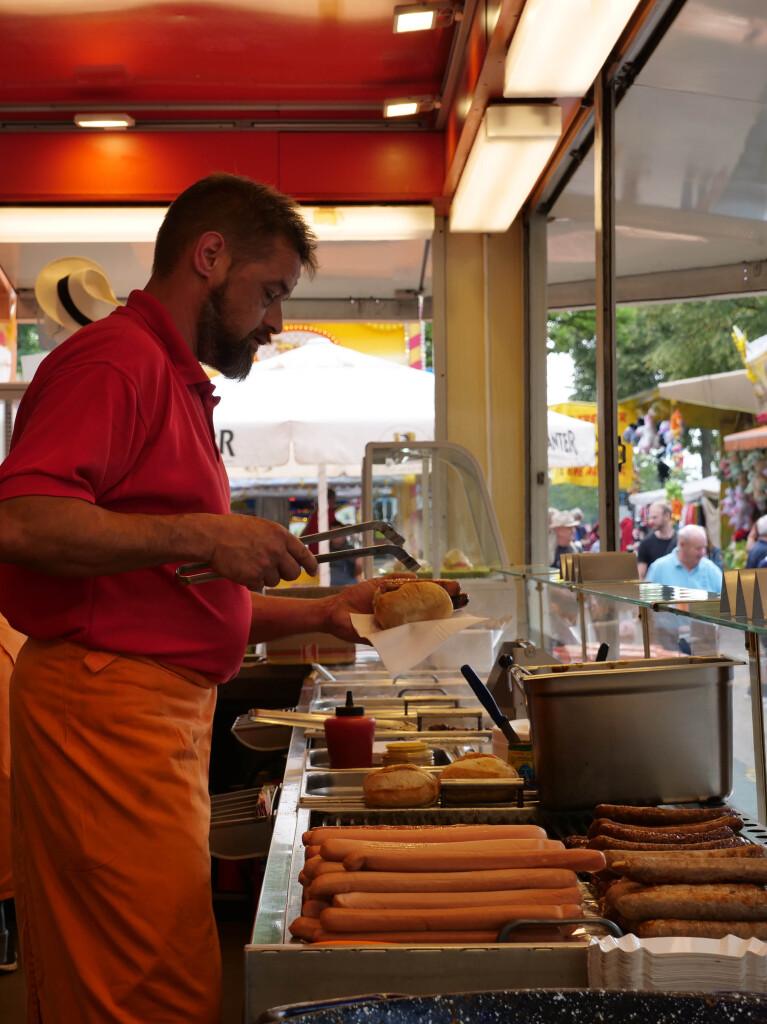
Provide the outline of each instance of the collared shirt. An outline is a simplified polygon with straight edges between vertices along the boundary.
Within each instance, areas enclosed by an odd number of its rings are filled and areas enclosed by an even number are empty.
[[[213,386],[163,306],[145,291],[133,291],[126,306],[81,330],[47,356],[37,371],[18,410],[10,454],[0,466],[0,499],[32,495],[83,499],[115,513],[173,514],[230,512],[228,480],[215,440],[211,411],[216,403]],[[0,609],[19,632],[41,639],[60,637],[97,649],[142,656],[192,669],[219,683],[231,678],[239,670],[250,626],[251,604],[246,587],[224,580],[184,587],[175,580],[176,563],[112,575],[81,578],[61,577],[6,564],[0,565]]]
[[[678,554],[675,550],[668,554],[658,559],[649,566],[645,580],[666,585],[707,591],[713,593],[720,593],[722,584],[722,571],[708,557],[703,557],[696,567],[689,572],[678,558]]]

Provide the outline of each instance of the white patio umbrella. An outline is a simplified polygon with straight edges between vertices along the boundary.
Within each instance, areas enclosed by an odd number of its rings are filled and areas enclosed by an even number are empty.
[[[411,434],[418,440],[434,439],[434,375],[360,353],[318,337],[300,347],[255,364],[248,378],[241,383],[216,376],[213,381],[221,400],[214,412],[214,423],[226,467],[266,467],[283,465],[291,460],[302,465],[360,464],[367,442],[392,440]]]
[[[594,424],[588,421],[568,416],[553,410],[548,410],[548,463],[550,468],[589,467],[596,465],[596,429]]]
[[[356,352],[316,335],[299,347],[257,363],[243,383],[215,376],[214,382],[220,401],[214,410],[214,426],[227,470],[246,474],[289,463],[317,467],[319,530],[326,528],[328,517],[326,486],[328,466],[352,464],[360,467],[367,442],[403,440],[410,436],[415,440],[434,440],[434,375]],[[323,585],[329,581],[329,566],[324,562],[320,567],[320,580]],[[321,552],[328,542],[320,543]]]

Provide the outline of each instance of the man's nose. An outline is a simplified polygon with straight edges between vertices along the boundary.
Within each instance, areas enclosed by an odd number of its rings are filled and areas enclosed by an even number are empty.
[[[264,325],[271,335],[281,334],[283,329],[282,303],[280,299],[276,299],[268,306],[264,319]]]

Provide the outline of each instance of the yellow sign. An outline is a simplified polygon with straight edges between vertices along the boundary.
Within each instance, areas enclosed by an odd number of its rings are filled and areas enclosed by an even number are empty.
[[[598,487],[598,465],[591,467],[556,468],[550,470],[550,480],[552,485],[566,483]],[[562,414],[597,424],[597,403],[577,402],[565,402],[550,406],[553,410]],[[632,485],[632,468],[633,446],[626,444],[626,461],[619,473],[619,489],[630,490]],[[621,436],[632,420],[629,410],[619,404],[618,411],[618,432]],[[597,434],[597,450],[598,448],[598,432]]]

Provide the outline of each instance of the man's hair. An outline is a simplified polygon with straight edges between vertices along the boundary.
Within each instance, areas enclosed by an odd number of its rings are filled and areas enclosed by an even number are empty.
[[[767,536],[767,515],[762,515],[756,522],[756,528],[758,536]]]
[[[704,527],[694,524],[688,524],[680,529],[677,534],[677,542],[683,543],[697,539],[705,539],[708,545],[708,538]]]
[[[650,510],[653,508],[659,508],[665,514],[671,515],[672,511],[671,507],[668,503],[660,501],[652,502],[649,508]]]
[[[270,186],[228,173],[217,173],[197,181],[178,196],[170,205],[157,235],[152,273],[160,278],[169,276],[188,247],[207,231],[215,231],[221,234],[232,253],[234,265],[268,258],[277,239],[281,238],[296,251],[306,272],[312,277],[317,268],[316,237],[303,218],[298,205],[294,200]]]

